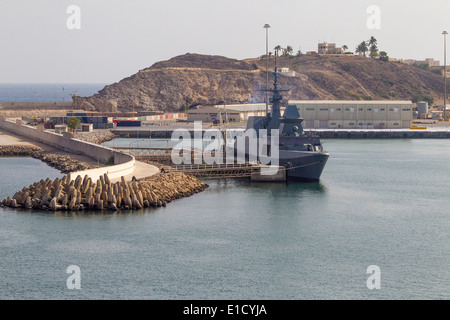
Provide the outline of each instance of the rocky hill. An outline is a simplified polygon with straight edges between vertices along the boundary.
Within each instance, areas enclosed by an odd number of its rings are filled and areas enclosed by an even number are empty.
[[[266,60],[262,58],[237,60],[224,57],[194,54],[190,53],[159,62],[119,82],[107,86],[91,97],[74,97],[74,104],[77,109],[105,111],[145,111],[152,110],[179,111],[200,104],[215,104],[220,102],[233,103],[263,102],[265,93],[260,90],[265,88],[266,74]],[[279,67],[286,67],[295,72],[294,76],[279,76],[279,86],[290,90],[284,94],[284,101],[291,99],[325,99],[376,100],[393,99],[411,100],[416,96],[428,97],[436,99],[442,96],[443,88],[442,76],[428,70],[396,62],[386,62],[374,59],[350,55],[303,55],[305,56],[280,57],[278,63]],[[274,60],[273,56],[269,62],[269,70],[273,72]],[[273,78],[269,73],[269,87]]]

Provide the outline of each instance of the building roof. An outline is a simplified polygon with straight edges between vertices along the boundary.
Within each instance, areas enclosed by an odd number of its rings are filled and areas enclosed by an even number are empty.
[[[262,104],[237,104],[225,105],[225,108],[224,107],[223,105],[219,105],[197,108],[199,109],[194,109],[188,110],[188,113],[207,113],[222,112],[226,109],[228,111],[235,111],[239,112],[248,111],[263,111],[267,110],[265,104],[261,103]]]
[[[315,104],[320,105],[326,104],[330,105],[331,104],[341,104],[356,105],[360,104],[375,105],[387,104],[394,105],[398,105],[411,104],[412,106],[412,102],[407,100],[402,100],[404,101],[398,100],[289,100],[288,104],[310,104],[308,105]]]
[[[266,109],[266,105],[264,104],[246,104],[242,105],[225,105],[226,110],[244,111],[265,111]],[[220,106],[216,106],[219,107],[220,109]],[[222,108],[223,110],[223,105]]]

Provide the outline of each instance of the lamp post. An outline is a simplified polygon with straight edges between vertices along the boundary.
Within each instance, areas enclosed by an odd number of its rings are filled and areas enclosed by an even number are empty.
[[[446,87],[447,78],[446,63],[446,36],[448,33],[447,31],[443,31],[442,33],[444,36],[444,104],[443,115],[444,121],[446,118],[446,100],[447,96]]]
[[[270,25],[269,24],[265,24],[263,28],[267,29],[266,30],[266,100],[266,116],[268,113],[268,30],[270,27]]]
[[[74,110],[74,105],[75,97],[78,91],[79,90],[74,90],[72,94],[71,93],[72,99],[72,113],[74,113],[75,109]],[[63,107],[64,109],[64,106]]]

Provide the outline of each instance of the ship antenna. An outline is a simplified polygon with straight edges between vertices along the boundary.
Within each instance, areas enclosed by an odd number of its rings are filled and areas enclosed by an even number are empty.
[[[277,71],[278,49],[276,49],[275,52],[275,59],[274,76],[274,87],[273,91],[276,92],[277,90],[277,78],[278,76]]]

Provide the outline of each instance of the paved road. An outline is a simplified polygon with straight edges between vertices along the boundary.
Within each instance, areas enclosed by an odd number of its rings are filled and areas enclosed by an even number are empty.
[[[124,176],[125,180],[128,181],[132,181],[133,176],[137,178],[135,179],[140,179],[151,176],[161,171],[158,167],[143,162],[137,161],[136,160],[135,172],[131,174]],[[115,179],[111,179],[110,178],[111,182],[116,182],[121,180],[121,178],[113,178]]]
[[[35,145],[30,142],[25,140],[21,137],[15,135],[11,133],[0,130],[0,146],[20,145]]]

